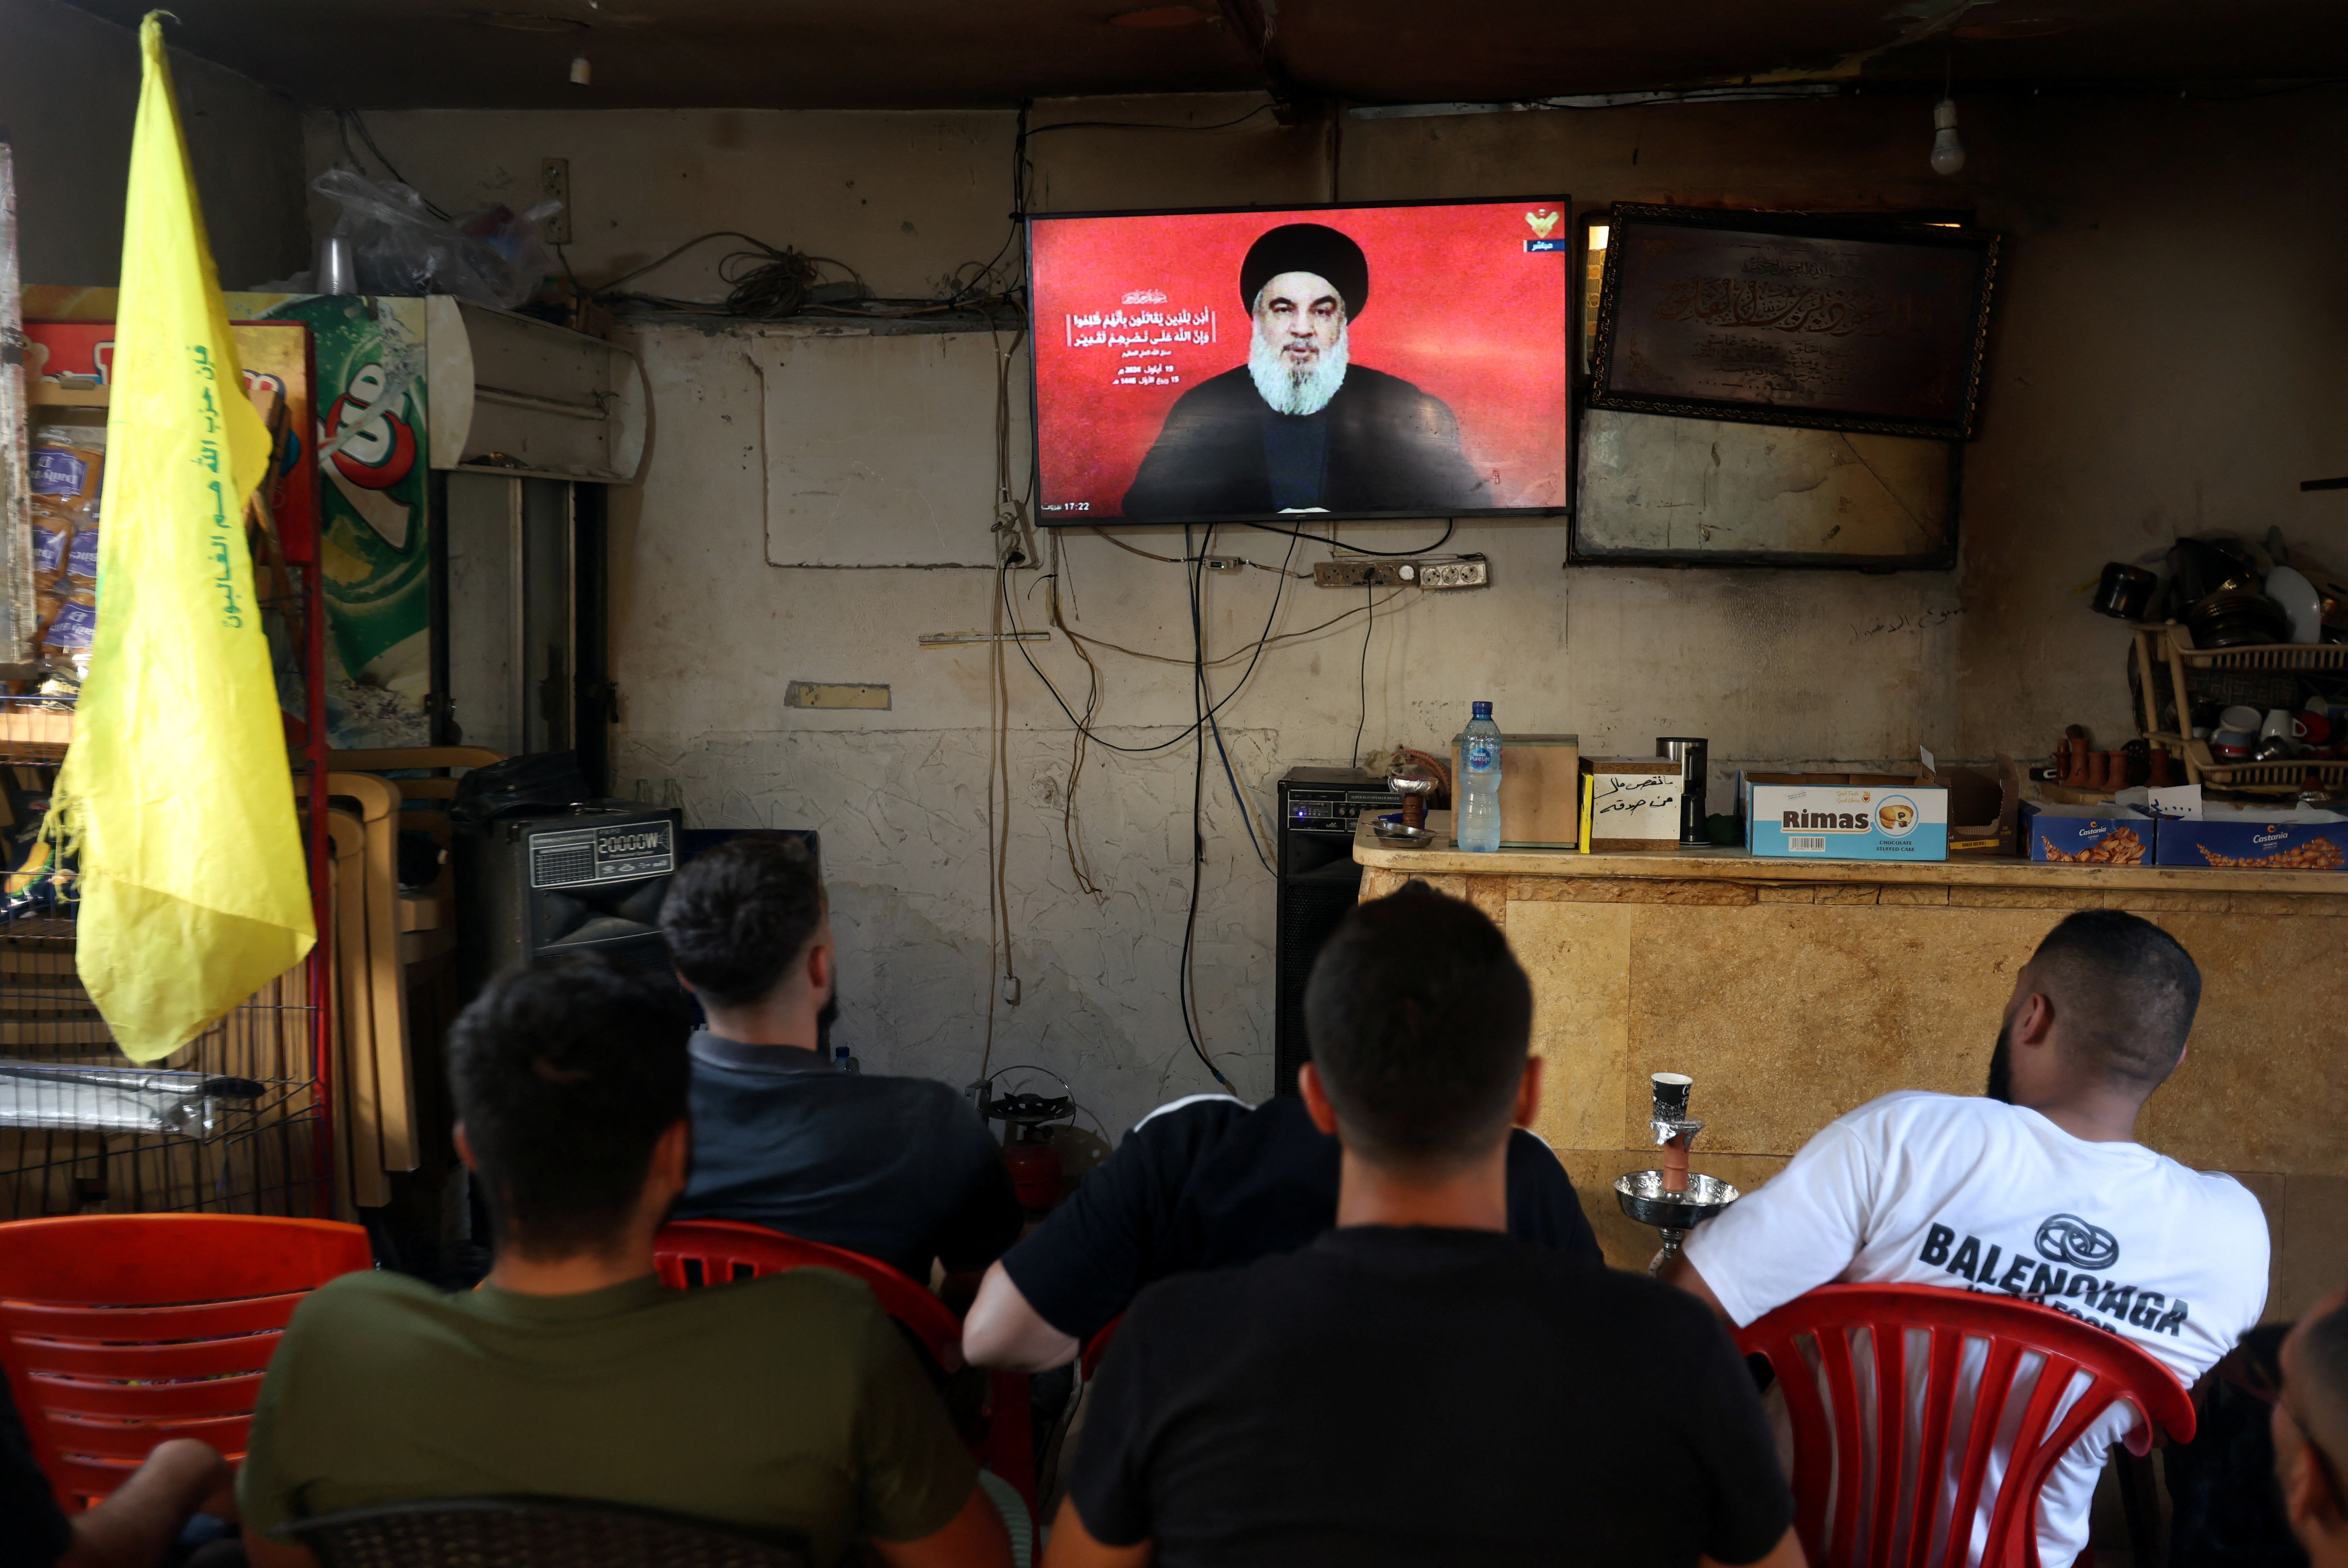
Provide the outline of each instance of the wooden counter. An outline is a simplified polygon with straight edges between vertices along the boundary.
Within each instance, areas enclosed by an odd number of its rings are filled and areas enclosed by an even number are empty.
[[[1612,1263],[1643,1267],[1656,1239],[1619,1214],[1611,1186],[1617,1174],[1656,1165],[1647,1128],[1649,1074],[1672,1069],[1694,1078],[1694,1114],[1709,1121],[1691,1165],[1751,1190],[1835,1116],[1895,1088],[1979,1093],[2015,972],[2047,930],[2074,908],[2113,907],[2142,913],[2178,937],[2202,968],[2204,994],[2185,1063],[2148,1103],[2139,1130],[2148,1144],[2193,1167],[2233,1172],[2265,1205],[2275,1244],[2269,1317],[2291,1316],[2348,1275],[2348,875],[2036,863],[1996,856],[1930,863],[1765,860],[1724,848],[1601,854],[1396,849],[1374,839],[1365,824],[1354,846],[1365,899],[1383,896],[1414,875],[1475,903],[1504,926],[1536,989],[1535,1048],[1549,1063],[1540,1130],[1572,1174]],[[1447,844],[1447,814],[1429,817]]]

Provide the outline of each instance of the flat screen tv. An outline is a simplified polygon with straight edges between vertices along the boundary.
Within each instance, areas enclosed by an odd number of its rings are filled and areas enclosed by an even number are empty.
[[[1029,222],[1038,518],[1051,526],[1110,522],[1457,517],[1560,511],[1567,505],[1569,301],[1572,232],[1565,196],[1529,199],[1265,210],[1034,215]]]

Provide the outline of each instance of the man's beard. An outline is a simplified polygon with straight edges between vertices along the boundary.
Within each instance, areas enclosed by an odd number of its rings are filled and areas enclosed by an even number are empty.
[[[1348,333],[1341,328],[1335,343],[1317,355],[1308,366],[1294,366],[1280,347],[1267,342],[1260,330],[1251,335],[1249,367],[1254,385],[1267,405],[1275,412],[1293,416],[1312,416],[1323,410],[1341,388],[1348,366]]]
[[[2012,1104],[2010,1039],[2010,1025],[2001,1026],[1990,1065],[1987,1083],[1984,1092],[1987,1098],[2003,1103]]]

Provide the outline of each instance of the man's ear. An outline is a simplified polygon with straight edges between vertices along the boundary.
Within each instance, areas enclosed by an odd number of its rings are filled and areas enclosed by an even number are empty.
[[[834,950],[829,942],[819,942],[809,949],[807,963],[807,974],[810,993],[820,997],[831,988],[836,965]]]
[[[672,1193],[683,1191],[690,1180],[691,1127],[689,1119],[682,1118],[664,1131],[654,1148],[648,1172],[649,1180]]]
[[[453,1132],[454,1146],[462,1163],[468,1171],[478,1173],[479,1163],[474,1152],[464,1123],[460,1120],[454,1124]]]
[[[1309,1061],[1300,1066],[1298,1079],[1299,1093],[1315,1127],[1323,1134],[1334,1136],[1337,1133],[1337,1115],[1327,1095],[1321,1078],[1313,1065]]]
[[[1538,1056],[1529,1056],[1521,1077],[1512,1118],[1512,1125],[1530,1129],[1538,1118],[1540,1103],[1544,1060]]]
[[[673,967],[672,972],[680,986],[688,994],[697,994],[696,989],[693,985],[683,974]]]
[[[2331,1509],[2324,1480],[2304,1438],[2290,1442],[2279,1459],[2281,1491],[2287,1521],[2302,1538],[2313,1533],[2327,1532],[2326,1527],[2338,1522],[2326,1520]],[[2277,1425],[2289,1422],[2288,1415],[2278,1412]]]
[[[2010,1037],[2017,1044],[2037,1047],[2048,1044],[2055,1020],[2055,1009],[2053,1001],[2043,992],[2032,992],[2025,1000],[2013,1025]]]

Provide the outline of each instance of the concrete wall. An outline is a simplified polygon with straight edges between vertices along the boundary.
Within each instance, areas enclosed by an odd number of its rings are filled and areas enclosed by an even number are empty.
[[[136,33],[52,0],[0,0],[0,137],[12,144],[17,189],[22,274],[27,283],[113,286],[118,281],[129,160],[141,75]],[[233,71],[172,50],[172,74],[221,283],[232,290],[282,278],[307,265],[300,112],[291,101]]]
[[[1982,435],[1968,457],[1961,571],[1901,574],[1566,567],[1561,521],[1463,526],[1452,545],[1492,556],[1489,592],[1395,599],[1366,628],[1354,597],[1250,572],[1209,581],[1210,652],[1252,640],[1281,591],[1273,647],[1222,713],[1231,764],[1261,820],[1279,770],[1388,744],[1437,745],[1486,696],[1508,729],[1578,731],[1590,750],[1645,752],[1656,734],[1709,734],[1717,779],[1745,763],[1884,763],[1927,744],[1943,758],[2044,752],[2069,720],[2115,741],[2128,731],[2119,627],[2088,614],[2078,588],[2102,562],[2219,522],[2337,539],[2343,500],[2297,497],[2296,480],[2341,470],[2343,306],[2329,284],[2341,238],[2328,183],[2348,124],[2324,94],[2230,107],[2136,100],[1967,106],[1972,167],[1955,185],[1929,174],[1927,107],[1891,98],[1277,127],[1266,117],[1213,134],[1074,129],[1033,138],[1037,210],[1571,191],[1578,202],[1639,199],[1825,209],[1977,206],[2009,235]],[[873,1068],[969,1079],[988,1050],[990,659],[985,649],[922,650],[919,634],[987,627],[994,592],[987,572],[782,570],[765,565],[759,385],[746,335],[673,323],[627,328],[654,380],[654,435],[644,484],[614,498],[613,645],[624,703],[614,775],[622,791],[680,789],[695,825],[808,825],[822,830],[843,944],[844,1036]],[[721,225],[853,263],[882,293],[916,293],[1004,241],[1011,117],[702,112],[374,116],[384,149],[443,206],[530,196],[541,156],[572,159],[580,276],[596,282]],[[1022,1004],[994,1006],[992,1057],[1063,1072],[1111,1137],[1155,1099],[1213,1086],[1189,1050],[1174,998],[1186,914],[1192,751],[1088,755],[1072,816],[1084,892],[1065,830],[1071,728],[1016,653],[1003,678],[1009,709],[1002,903]],[[1194,967],[1208,1050],[1244,1095],[1269,1091],[1272,889],[1211,754]],[[1074,629],[1175,662],[1189,653],[1182,573],[1085,531],[1045,542]],[[1129,748],[1178,738],[1192,715],[1187,667],[1103,650],[1097,734]],[[1053,105],[1036,119],[1228,119],[1247,99]],[[889,682],[887,713],[785,710],[791,678]],[[1086,691],[1086,669],[1061,637],[1030,651],[1072,703]],[[707,298],[716,244],[643,284]],[[1435,537],[1427,524],[1349,525],[1346,536],[1389,549]],[[1047,590],[1023,573],[1011,583],[1023,621],[1042,624]],[[1277,565],[1285,542],[1242,531],[1218,544]],[[1179,531],[1128,530],[1120,537],[1160,555],[1179,555]],[[312,169],[338,154],[328,122],[312,120]],[[993,520],[984,492],[968,500],[973,536]]]

